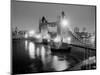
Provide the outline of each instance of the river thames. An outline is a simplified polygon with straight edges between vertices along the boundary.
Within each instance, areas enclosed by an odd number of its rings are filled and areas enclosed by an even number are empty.
[[[12,44],[13,42],[12,47],[12,59],[13,57],[12,65],[13,63],[12,68],[12,70],[14,74],[18,74],[31,73],[35,73],[50,72],[65,71],[71,70],[70,69],[78,64],[84,60],[90,57],[90,56],[94,56],[95,54],[95,52],[89,51],[87,52],[85,49],[81,48],[73,47],[71,48],[71,52],[52,52],[50,46],[48,45],[44,45],[39,43],[35,43],[34,41],[22,39],[21,40],[15,39],[13,39]],[[87,69],[89,69],[88,67]],[[91,67],[90,69],[92,69]],[[77,70],[76,68],[75,70]]]

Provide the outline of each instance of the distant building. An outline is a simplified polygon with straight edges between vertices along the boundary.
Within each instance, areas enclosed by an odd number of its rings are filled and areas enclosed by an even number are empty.
[[[24,37],[26,32],[28,31],[24,30],[19,30],[18,27],[15,27],[15,29],[13,29],[12,34],[12,38],[23,38]]]
[[[79,28],[77,27],[75,27],[74,30],[75,33],[78,33],[79,32]]]

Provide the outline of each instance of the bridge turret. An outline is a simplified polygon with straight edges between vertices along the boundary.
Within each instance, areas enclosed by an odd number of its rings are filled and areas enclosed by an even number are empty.
[[[47,22],[46,18],[45,17],[44,15],[39,21],[39,31],[41,32],[42,29],[46,28]]]
[[[61,14],[62,18],[66,17],[65,16],[65,12],[63,10]]]

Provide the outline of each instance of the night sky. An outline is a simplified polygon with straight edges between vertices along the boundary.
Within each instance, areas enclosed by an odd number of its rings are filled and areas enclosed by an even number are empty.
[[[80,28],[80,31],[82,31],[82,28],[85,27],[86,27],[87,31],[90,32],[94,32],[95,30],[95,8],[96,10],[95,6],[89,6],[77,5],[57,4],[42,3],[30,2],[21,2],[19,1],[15,2],[16,1],[12,2],[11,13],[11,20],[12,28],[15,28],[16,26],[21,30],[30,30],[35,29],[33,30],[38,30],[39,23],[39,19],[43,16],[46,16],[47,20],[51,22],[53,21],[53,22],[57,20],[57,16],[61,15],[61,12],[64,11],[69,22],[69,26],[70,25],[72,29],[77,26],[78,27]]]

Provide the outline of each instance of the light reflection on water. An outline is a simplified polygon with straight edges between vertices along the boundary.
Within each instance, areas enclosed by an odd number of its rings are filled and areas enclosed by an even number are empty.
[[[25,40],[25,49],[27,52],[28,48],[28,42],[29,41]]]
[[[64,60],[66,59],[60,60],[62,58],[56,55],[52,55],[51,53],[50,46],[46,46],[38,44],[33,43],[35,42],[29,41],[26,40],[25,42],[25,46],[26,52],[27,50],[31,59],[35,59],[40,58],[40,60],[41,60],[43,65],[43,69],[49,71],[50,70],[61,71],[66,69],[70,66],[69,65],[68,61]]]
[[[35,44],[33,42],[29,42],[29,52],[30,58],[35,58]]]
[[[36,54],[38,58],[40,55],[40,51],[39,46],[36,50]]]
[[[43,62],[43,64],[46,62],[45,59],[46,52],[44,46],[41,46],[41,59]]]

